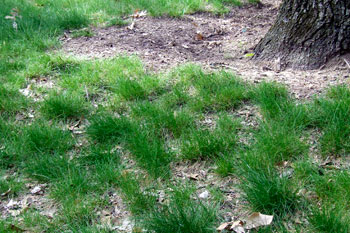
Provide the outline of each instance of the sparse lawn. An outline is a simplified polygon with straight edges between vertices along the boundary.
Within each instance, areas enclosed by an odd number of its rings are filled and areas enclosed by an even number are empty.
[[[295,100],[284,86],[274,83],[250,84],[228,71],[210,72],[192,64],[177,67],[170,71],[156,74],[148,71],[137,57],[120,56],[110,59],[83,61],[48,51],[59,46],[57,38],[65,29],[82,29],[90,24],[99,25],[122,24],[122,16],[133,12],[137,9],[146,10],[152,15],[178,16],[199,11],[211,11],[218,14],[224,13],[227,5],[222,4],[241,5],[237,0],[165,0],[143,1],[56,0],[14,1],[5,0],[0,10],[0,198],[3,203],[24,198],[35,184],[45,184],[43,195],[55,204],[57,210],[52,217],[45,216],[37,209],[29,205],[11,216],[4,214],[0,222],[0,232],[17,232],[23,229],[34,232],[112,232],[114,228],[101,217],[105,211],[115,206],[110,200],[114,196],[121,197],[135,224],[134,232],[145,230],[151,232],[214,232],[232,209],[227,208],[225,192],[239,190],[239,202],[244,213],[255,211],[275,216],[273,224],[260,230],[268,232],[277,232],[297,230],[316,232],[349,232],[350,180],[348,159],[350,148],[350,88],[343,86],[331,87],[325,95],[303,102]],[[200,199],[197,181],[174,173],[181,162],[192,164],[207,162],[211,165],[205,172],[214,176],[217,182],[204,187],[211,195]],[[259,111],[250,113],[258,126],[248,126],[236,113],[246,105],[255,106]],[[37,87],[31,81],[41,77],[55,81],[52,89]],[[22,16],[15,19],[19,29],[14,29],[11,20],[5,18],[11,11]],[[238,180],[239,185],[229,184],[224,191],[220,184],[230,179]],[[91,35],[87,28],[75,35]],[[24,95],[25,91],[29,91],[42,98]],[[317,132],[316,140],[310,140],[312,132]]]

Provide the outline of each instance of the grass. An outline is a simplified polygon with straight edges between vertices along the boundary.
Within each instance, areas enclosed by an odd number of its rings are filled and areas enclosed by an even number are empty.
[[[59,127],[51,126],[45,123],[36,122],[26,127],[23,133],[23,139],[25,144],[28,148],[28,150],[34,153],[46,153],[50,154],[58,152],[66,152],[73,146],[74,140],[69,132],[60,129]]]
[[[315,111],[314,120],[315,124],[323,130],[323,134],[320,140],[321,145],[321,149],[325,155],[334,154],[340,155],[348,153],[350,150],[350,146],[348,142],[348,139],[350,135],[349,121],[349,117],[350,113],[349,111],[350,101],[349,92],[347,88],[343,86],[338,86],[330,89],[327,96],[323,98],[317,99],[314,104]]]
[[[0,114],[14,114],[21,111],[25,110],[26,107],[28,107],[29,101],[17,90],[11,87],[6,86],[2,84],[0,84]]]
[[[314,228],[313,230],[316,232],[337,232],[342,233],[349,232],[350,221],[349,217],[344,210],[340,209],[330,208],[324,207],[322,210],[316,209],[313,211],[312,215],[309,219],[310,222]]]
[[[273,172],[267,173],[263,170],[256,170],[249,167],[247,164],[243,176],[241,186],[244,193],[245,198],[250,204],[253,210],[259,212],[276,215],[278,217],[283,217],[294,212],[297,208],[299,204],[299,198],[296,194],[296,190],[288,179],[289,178],[281,177],[277,174]]]
[[[200,200],[195,201],[191,197],[194,190],[184,187],[178,190],[175,189],[174,192],[169,195],[170,200],[169,203],[153,209],[147,213],[142,223],[147,230],[154,232],[174,232],[179,233],[184,232],[203,233],[216,232],[215,228],[218,221],[218,207]]]
[[[90,120],[90,124],[87,130],[87,134],[94,140],[101,143],[112,140],[117,141],[122,141],[124,137],[132,131],[130,122],[127,118],[123,117],[116,117],[110,114],[99,114],[94,116]]]
[[[11,198],[19,200],[29,193],[26,183],[46,183],[45,198],[54,201],[58,210],[53,219],[44,217],[37,208],[30,207],[16,217],[6,217],[0,221],[0,232],[19,231],[16,227],[35,232],[112,232],[111,228],[103,223],[99,214],[112,206],[110,196],[120,195],[126,207],[139,227],[149,232],[214,232],[225,214],[226,194],[214,182],[229,182],[235,177],[240,181],[241,205],[249,211],[257,211],[275,216],[274,224],[265,228],[258,228],[258,232],[286,232],[301,229],[289,220],[295,216],[307,218],[308,222],[303,225],[306,230],[324,232],[349,232],[349,175],[345,161],[349,153],[349,115],[350,93],[348,86],[333,86],[326,94],[311,101],[302,102],[294,99],[285,87],[276,83],[249,84],[227,71],[206,72],[199,66],[189,64],[175,68],[167,73],[152,73],[146,69],[138,57],[122,55],[111,59],[83,60],[51,52],[60,47],[58,37],[66,30],[73,31],[74,36],[93,36],[89,26],[125,25],[125,17],[139,10],[146,10],[150,15],[178,17],[203,10],[219,15],[227,11],[227,4],[240,5],[237,0],[161,0],[147,1],[55,0],[15,1],[5,0],[0,9],[0,165],[1,169],[0,190],[2,203],[7,203]],[[196,181],[182,181],[175,167],[184,160],[190,164],[205,161],[209,163],[208,177],[216,177],[213,184],[205,187],[210,193],[209,199],[198,199]],[[237,109],[246,104],[258,106],[257,126],[251,127],[238,118]],[[320,159],[340,160],[341,165],[337,170],[322,166],[313,160],[313,154],[320,149]],[[308,140],[310,130],[319,132],[320,139],[316,141],[316,151],[309,152],[311,146]],[[45,79],[53,83],[52,90],[36,86],[34,80]],[[43,101],[24,96],[20,90],[25,88],[42,97]],[[13,27],[13,21],[4,18],[11,13],[16,16],[17,30]],[[79,130],[69,130],[77,119],[80,123]],[[164,200],[160,201],[160,193],[164,193]]]
[[[86,102],[83,97],[73,93],[59,93],[53,92],[45,99],[43,103],[41,108],[41,112],[50,119],[60,118],[65,119],[82,118],[88,114],[88,107]]]

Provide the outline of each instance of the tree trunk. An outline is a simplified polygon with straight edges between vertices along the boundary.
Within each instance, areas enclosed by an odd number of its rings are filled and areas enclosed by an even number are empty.
[[[344,54],[350,52],[350,0],[284,0],[280,8],[276,21],[266,35],[258,44],[255,49],[255,59],[278,61],[282,67],[290,67],[298,69],[314,69],[318,68],[335,56]]]

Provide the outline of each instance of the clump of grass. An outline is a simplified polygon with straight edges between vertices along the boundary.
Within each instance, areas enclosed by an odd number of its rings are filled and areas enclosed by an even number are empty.
[[[37,153],[32,156],[30,160],[21,166],[25,168],[26,173],[38,180],[43,182],[47,182],[54,183],[63,178],[68,174],[74,165],[68,162],[68,158],[60,154],[55,154]]]
[[[30,151],[35,153],[38,152],[53,154],[51,153],[63,153],[68,151],[74,144],[74,140],[69,132],[65,131],[54,126],[43,123],[36,122],[31,125],[25,128],[23,134],[23,139],[25,144]]]
[[[50,58],[48,64],[50,70],[59,74],[65,73],[68,74],[74,73],[75,71],[79,70],[80,66],[81,65],[79,61],[72,59],[74,58],[59,56],[50,56]]]
[[[268,83],[264,82],[260,84],[256,87],[257,88],[252,89],[250,93],[251,98],[259,104],[265,117],[272,119],[277,115],[281,113],[281,105],[289,100],[288,90],[283,86],[279,84],[275,83]]]
[[[247,85],[235,76],[229,73],[225,72],[206,74],[204,72],[200,72],[199,75],[192,78],[192,82],[197,91],[197,94],[194,99],[190,104],[194,110],[207,111],[215,111],[226,110],[231,109],[236,107],[243,101],[248,99],[247,90]]]
[[[207,129],[198,129],[196,128],[188,130],[181,139],[182,144],[181,148],[183,157],[187,159],[196,159],[215,158],[227,152],[230,152],[235,146],[237,142],[236,132],[239,124],[226,116],[224,116],[219,119],[217,123],[217,127],[212,131]]]
[[[90,119],[90,124],[87,130],[87,134],[93,139],[101,143],[104,142],[108,142],[112,140],[123,141],[132,131],[132,125],[126,117],[116,117],[108,113],[101,113],[94,116]]]
[[[237,157],[232,153],[225,153],[217,159],[216,163],[215,163],[217,167],[215,171],[218,174],[223,177],[225,177],[231,175],[235,173],[235,167],[237,166],[236,161]]]
[[[3,84],[0,84],[0,114],[5,114],[3,113],[12,114],[18,112],[24,109],[28,106],[29,101],[26,98],[26,97],[19,93],[19,91],[12,88]]]
[[[347,170],[334,173],[329,173],[323,176],[314,176],[315,190],[317,195],[325,201],[329,201],[329,202],[350,205],[350,191],[348,188],[350,184],[350,174]]]
[[[161,91],[161,85],[160,80],[156,78],[151,76],[145,76],[138,79],[126,78],[121,78],[117,80],[115,84],[112,84],[112,90],[119,96],[126,100],[141,100],[145,99],[149,96],[152,95],[156,95],[160,93]]]
[[[173,160],[173,156],[166,148],[164,141],[157,137],[157,133],[151,128],[144,127],[140,127],[135,127],[135,131],[129,135],[127,143],[127,147],[139,165],[146,170],[151,176],[156,178],[161,177],[169,177],[170,173],[169,164]]]
[[[67,170],[63,170],[60,178],[54,182],[51,192],[51,196],[58,200],[64,201],[72,199],[77,199],[91,192],[97,192],[98,188],[94,179],[96,177],[90,177],[88,171],[83,169],[79,167],[74,164],[68,164]]]
[[[281,177],[276,173],[270,170],[271,171],[267,173],[264,169],[258,169],[260,170],[250,168],[248,164],[247,164],[241,180],[241,187],[244,193],[244,197],[249,203],[254,211],[258,211],[263,213],[276,215],[280,217],[284,217],[287,214],[293,213],[299,205],[299,198],[296,193],[296,189],[294,189],[292,183],[285,177]]]
[[[60,118],[64,119],[75,118],[85,117],[88,113],[88,106],[84,98],[77,94],[73,93],[61,93],[53,92],[45,99],[41,108],[41,112],[45,115],[50,118]]]
[[[24,188],[24,182],[22,181],[18,178],[12,177],[10,177],[6,178],[1,178],[0,181],[0,194],[7,193],[6,196],[13,197],[13,196],[17,196]]]
[[[139,215],[147,212],[152,209],[156,203],[156,196],[152,195],[144,190],[142,188],[139,177],[127,172],[120,172],[118,180],[118,186],[121,190],[123,199],[128,205],[132,213]]]
[[[344,209],[331,207],[323,207],[320,209],[314,209],[308,219],[311,224],[313,227],[312,231],[318,232],[322,232],[326,233],[330,232],[345,233],[350,231],[350,219],[348,213]]]
[[[315,180],[315,176],[316,178],[319,174],[323,174],[323,170],[319,168],[314,164],[311,161],[303,159],[294,163],[293,167],[294,169],[294,175],[295,179],[299,181],[309,185],[314,184]]]
[[[308,147],[305,143],[300,140],[300,136],[294,131],[287,126],[282,122],[262,122],[260,130],[256,135],[256,141],[255,148],[259,153],[264,154],[276,163],[292,159],[295,159],[306,154]]]
[[[315,125],[319,127],[323,130],[323,134],[320,140],[321,149],[324,154],[337,154],[337,155],[346,153],[350,151],[350,146],[349,142],[350,136],[350,104],[349,89],[343,86],[338,86],[330,89],[326,98],[321,98],[316,100],[314,104],[314,121]]]
[[[182,139],[182,154],[184,158],[192,160],[195,159],[215,158],[224,152],[228,149],[229,145],[224,139],[219,137],[215,134],[209,130],[197,129],[193,129],[188,131],[186,135]]]
[[[172,232],[177,233],[186,232],[211,233],[216,232],[215,228],[218,221],[218,207],[212,203],[210,204],[206,202],[198,200],[194,200],[191,196],[193,194],[193,190],[183,187],[176,187],[170,195],[170,199],[169,203],[153,209],[145,216],[142,222],[143,226],[149,231],[162,233],[163,232]]]
[[[179,137],[183,132],[189,128],[194,127],[194,120],[192,116],[188,112],[184,111],[174,111],[169,108],[164,107],[160,105],[154,104],[147,102],[143,102],[145,103],[137,104],[132,107],[132,112],[133,116],[140,118],[145,120],[145,123],[153,127],[163,136],[168,132],[172,134],[175,137]]]
[[[185,87],[181,84],[175,84],[175,86],[171,88],[172,91],[162,96],[160,101],[162,104],[163,105],[168,108],[173,109],[177,107],[181,107],[189,103],[190,99],[187,88]]]

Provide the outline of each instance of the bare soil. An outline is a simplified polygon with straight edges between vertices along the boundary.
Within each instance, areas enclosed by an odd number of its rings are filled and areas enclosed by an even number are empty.
[[[93,36],[73,38],[71,33],[67,32],[61,39],[63,43],[63,52],[72,55],[85,59],[104,58],[117,56],[121,54],[136,55],[142,59],[148,69],[158,72],[162,72],[181,64],[189,62],[197,63],[208,69],[228,69],[245,79],[255,82],[266,81],[276,81],[287,85],[296,98],[305,99],[321,92],[330,85],[348,83],[350,67],[346,62],[350,62],[349,57],[340,57],[332,61],[331,65],[318,70],[302,71],[289,69],[281,71],[277,61],[261,62],[253,61],[251,57],[254,47],[265,34],[273,23],[278,11],[280,0],[262,0],[263,7],[252,6],[236,7],[231,9],[230,13],[224,16],[215,16],[208,13],[199,13],[192,15],[187,15],[182,18],[156,18],[148,17],[132,18],[132,24],[124,27],[92,28]]]

